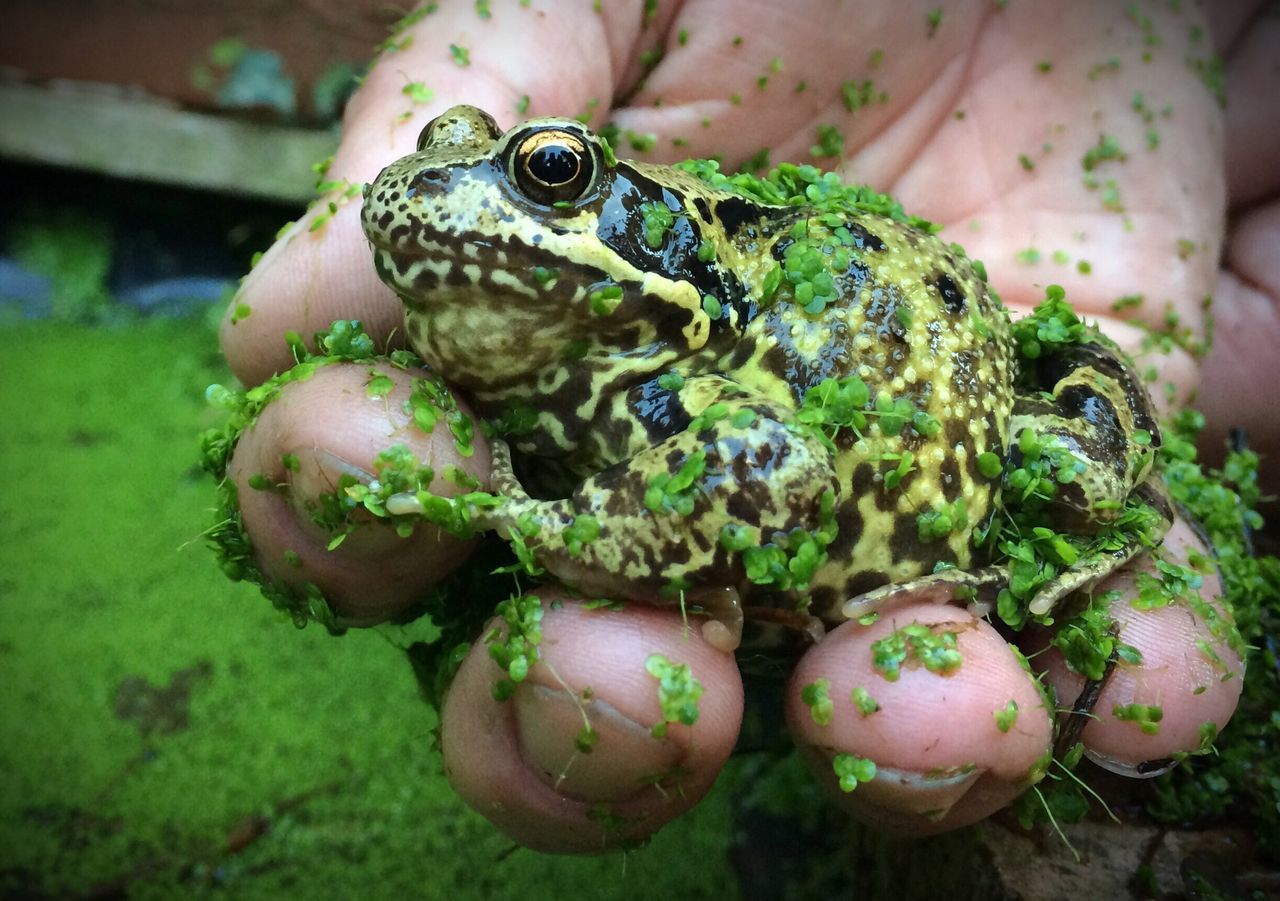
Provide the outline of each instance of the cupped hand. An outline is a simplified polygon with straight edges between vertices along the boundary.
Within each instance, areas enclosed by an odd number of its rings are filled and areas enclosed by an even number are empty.
[[[1063,284],[1072,303],[1156,369],[1155,395],[1184,401],[1198,386],[1206,303],[1221,277],[1234,305],[1214,312],[1233,354],[1259,353],[1280,337],[1275,302],[1280,276],[1261,249],[1276,241],[1280,218],[1265,206],[1244,222],[1228,256],[1242,274],[1219,276],[1228,194],[1255,199],[1274,191],[1275,136],[1232,149],[1230,180],[1224,167],[1224,120],[1215,98],[1188,62],[1236,46],[1246,97],[1253,58],[1245,5],[1221,7],[1213,24],[1160,6],[1128,14],[1120,4],[971,3],[936,16],[932,3],[836,4],[642,3],[540,2],[479,16],[475,3],[450,1],[399,31],[347,108],[343,142],[330,168],[336,212],[321,204],[279,240],[246,280],[221,331],[224,351],[235,373],[250,386],[293,364],[283,334],[323,331],[333,319],[360,319],[381,348],[401,344],[402,304],[376,278],[350,189],[413,148],[421,126],[454,102],[480,106],[507,128],[526,115],[586,115],[619,125],[622,154],[663,161],[722,153],[727,170],[752,159],[811,161],[892,194],[985,262],[993,285],[1016,314],[1038,301],[1049,283]],[[490,689],[501,673],[480,645],[463,661],[441,713],[446,771],[460,795],[523,844],[548,850],[594,850],[640,840],[700,800],[733,747],[742,715],[742,685],[733,658],[707,645],[674,612],[630,604],[621,610],[587,609],[547,587],[540,659],[510,700],[495,702]],[[818,775],[854,811],[911,835],[973,823],[1007,803],[1043,772],[1056,707],[1071,707],[1082,681],[1051,653],[1034,658],[1058,697],[1048,701],[1024,668],[1022,657],[991,625],[958,608],[906,603],[871,625],[844,623],[804,656],[791,680],[787,722]],[[466,544],[426,528],[404,541],[385,529],[358,530],[334,552],[312,522],[315,506],[344,473],[368,480],[379,451],[401,442],[437,471],[453,462],[486,483],[489,457],[479,436],[474,457],[461,458],[445,433],[416,430],[401,409],[415,373],[388,367],[392,393],[370,398],[368,366],[334,366],[288,388],[238,447],[231,473],[242,481],[259,471],[291,485],[284,493],[241,492],[245,525],[268,577],[320,584],[340,614],[356,625],[380,620],[409,603],[466,555]],[[1112,607],[1122,641],[1139,649],[1143,664],[1116,668],[1082,737],[1095,760],[1132,775],[1198,744],[1200,724],[1226,725],[1239,693],[1240,659],[1185,605],[1139,612],[1122,600]],[[964,664],[950,674],[909,667],[891,682],[873,660],[873,644],[911,621],[954,634]],[[667,721],[655,658],[687,667],[700,691],[697,722]],[[1220,365],[1208,356],[1214,390],[1238,395],[1251,370]],[[1164,717],[1156,735],[1107,712],[1160,705]],[[877,776],[848,793],[851,784],[862,760],[875,761]],[[1181,525],[1167,543],[1174,555],[1197,540]],[[1237,403],[1236,424],[1263,425],[1258,410]],[[829,718],[814,702],[817,685],[832,700]],[[1227,117],[1226,141],[1250,122]],[[1114,580],[1132,595],[1132,574]],[[597,738],[583,749],[584,723]]]

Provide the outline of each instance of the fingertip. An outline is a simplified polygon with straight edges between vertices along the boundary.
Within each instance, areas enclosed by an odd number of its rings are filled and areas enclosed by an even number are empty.
[[[786,715],[794,737],[820,782],[855,816],[907,835],[927,835],[975,822],[1006,805],[1038,777],[1037,767],[1052,743],[1052,723],[1039,689],[1018,656],[989,624],[958,607],[928,604],[903,607],[867,626],[854,621],[841,625],[804,657],[794,672]],[[804,697],[804,687],[825,678],[831,706],[829,723],[821,724]],[[874,779],[841,782],[836,771],[851,760],[874,763]],[[908,629],[927,626],[925,647],[904,651]],[[943,655],[947,634],[954,635],[954,658]]]
[[[334,504],[344,474],[368,485],[374,478],[379,453],[397,444],[407,447],[419,463],[436,469],[431,489],[446,496],[456,493],[456,485],[442,475],[450,463],[486,484],[489,467],[487,447],[477,434],[472,457],[459,457],[451,434],[442,424],[428,434],[415,426],[404,408],[414,378],[425,374],[380,363],[365,366],[337,364],[321,367],[307,380],[288,383],[239,440],[227,474],[236,483],[239,512],[259,569],[267,583],[300,593],[316,585],[343,626],[364,626],[381,622],[404,611],[465,558],[473,542],[458,539],[425,522],[417,523],[409,537],[401,537],[390,522],[356,513],[343,520]],[[375,375],[392,380],[389,393],[371,397],[367,386]]]
[[[622,610],[592,609],[548,591],[541,592],[543,614],[539,660],[508,701],[494,700],[493,688],[505,675],[482,642],[473,647],[455,677],[442,710],[442,742],[447,776],[462,798],[514,840],[536,850],[561,853],[586,853],[627,846],[643,840],[696,804],[709,789],[732,750],[742,718],[742,686],[733,657],[708,646],[673,613],[630,603]],[[660,692],[664,675],[677,684],[701,686],[694,723],[668,722]],[[689,670],[684,678],[650,662],[656,658]]]
[[[1139,651],[1140,662],[1117,661],[1096,699],[1089,721],[1080,735],[1087,756],[1100,766],[1126,776],[1151,777],[1167,771],[1178,757],[1204,748],[1227,725],[1238,703],[1243,685],[1243,664],[1228,638],[1230,619],[1221,605],[1222,587],[1215,573],[1205,576],[1203,587],[1197,593],[1154,605],[1137,601],[1139,572],[1159,574],[1151,557],[1144,556],[1100,585],[1096,592],[1119,590],[1124,597],[1114,602],[1109,611],[1116,624],[1118,641]],[[1059,706],[1069,708],[1085,686],[1085,678],[1069,668],[1057,648],[1050,648],[1043,657],[1044,676],[1059,698]],[[1178,520],[1165,538],[1164,548],[1174,562],[1186,564],[1189,552],[1206,553],[1203,545],[1185,522]]]

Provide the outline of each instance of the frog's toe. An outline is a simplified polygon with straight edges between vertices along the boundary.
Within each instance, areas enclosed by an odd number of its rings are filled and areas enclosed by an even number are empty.
[[[700,606],[711,617],[701,625],[702,636],[707,643],[721,651],[732,653],[741,645],[744,623],[744,614],[739,591],[734,586],[710,586],[687,593],[686,603]]]
[[[947,569],[926,576],[904,582],[891,584],[859,595],[847,601],[840,610],[846,619],[857,619],[875,613],[882,613],[907,604],[931,603],[936,604],[964,603],[975,616],[984,616],[992,607],[998,590],[1007,584],[1007,571],[997,567],[986,567],[976,570]]]
[[[387,513],[393,515],[423,515],[425,508],[415,492],[400,492],[389,497],[384,504]]]

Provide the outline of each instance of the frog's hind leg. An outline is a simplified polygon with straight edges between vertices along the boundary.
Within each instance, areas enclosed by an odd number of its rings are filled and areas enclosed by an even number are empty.
[[[1049,501],[1057,527],[1083,534],[1093,534],[1119,518],[1130,495],[1149,478],[1161,438],[1152,403],[1136,371],[1118,350],[1100,335],[1081,344],[1069,346],[1023,364],[1030,391],[1018,397],[1013,408],[1009,465],[1016,469],[1023,460],[1018,437],[1028,430],[1038,438],[1069,452],[1078,466],[1069,478],[1059,478],[1055,496]]]
[[[1120,533],[1122,539],[1082,557],[1074,564],[1045,585],[1031,598],[1027,609],[1030,614],[1038,616],[1051,612],[1060,600],[1077,591],[1091,588],[1143,551],[1157,548],[1173,523],[1173,504],[1160,476],[1152,476],[1135,489],[1130,499],[1140,501],[1152,513],[1142,528]]]
[[[1091,588],[1141,552],[1157,547],[1172,523],[1174,508],[1162,481],[1158,477],[1152,477],[1137,487],[1132,496],[1153,512],[1143,529],[1121,534],[1124,539],[1085,555],[1040,588],[1030,600],[1027,609],[1030,614],[1038,616],[1050,613],[1062,599],[1077,591]],[[884,586],[848,600],[841,609],[844,616],[853,619],[873,613],[882,613],[907,603],[933,603],[940,604],[964,602],[975,616],[985,616],[993,609],[1000,590],[1009,587],[1009,569],[1003,565],[993,565],[970,571],[951,568],[905,582]]]

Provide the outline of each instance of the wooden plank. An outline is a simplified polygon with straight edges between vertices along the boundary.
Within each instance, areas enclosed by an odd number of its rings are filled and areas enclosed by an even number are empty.
[[[228,117],[187,111],[155,98],[115,87],[63,82],[36,85],[0,81],[0,157],[95,172],[118,177],[186,186],[288,202],[305,202],[314,196],[315,175],[310,166],[332,153],[338,139],[335,132],[242,121]]]

